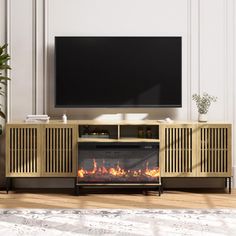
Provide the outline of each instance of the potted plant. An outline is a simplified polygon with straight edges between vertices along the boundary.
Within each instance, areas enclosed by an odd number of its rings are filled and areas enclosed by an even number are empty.
[[[198,109],[199,116],[198,120],[200,121],[198,122],[207,122],[207,114],[210,106],[212,102],[216,102],[217,101],[217,97],[209,95],[208,93],[204,92],[202,96],[201,96],[197,94],[193,94],[192,97],[193,101],[195,101]]]
[[[8,53],[7,52],[7,44],[0,46],[0,94],[1,96],[5,96],[4,86],[5,87],[7,83],[7,80],[10,80],[10,78],[6,76],[6,74],[7,70],[11,69],[9,65],[7,65],[7,63],[10,59],[10,57]],[[4,120],[6,116],[3,110],[2,111],[3,104],[0,104],[0,118],[1,116]],[[0,135],[2,132],[2,126],[0,123]]]

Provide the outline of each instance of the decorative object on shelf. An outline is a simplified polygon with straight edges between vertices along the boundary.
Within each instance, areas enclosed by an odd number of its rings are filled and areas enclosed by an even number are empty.
[[[152,137],[152,132],[151,128],[148,127],[146,130],[146,138],[147,138],[151,139]]]
[[[216,102],[217,101],[217,97],[216,96],[212,96],[205,92],[204,92],[202,96],[197,94],[193,94],[192,97],[193,101],[195,101],[198,109],[199,116],[198,120],[200,121],[198,122],[207,122],[207,114],[210,106],[212,102]]]
[[[89,126],[87,125],[82,128],[84,128],[83,133],[83,135],[89,135],[90,131],[89,130]]]
[[[110,138],[110,135],[108,130],[101,130],[97,128],[96,128],[91,131],[90,130],[89,126],[87,125],[84,126],[83,135],[82,133],[81,138]]]
[[[7,71],[11,69],[9,65],[7,65],[7,63],[10,59],[10,55],[6,52],[7,48],[8,45],[6,44],[2,46],[0,46],[0,85],[0,95],[5,96],[5,90],[4,88],[7,84],[7,80],[10,80],[10,78],[6,76],[5,75]],[[4,120],[6,118],[5,114],[0,107],[0,118],[1,116]],[[2,126],[0,123],[0,136],[2,133]],[[3,106],[1,103],[0,106]]]
[[[67,123],[67,118],[66,114],[62,114],[64,115],[62,117],[63,123]]]
[[[173,123],[173,120],[171,118],[167,117],[166,119],[165,117],[165,122],[168,123]]]
[[[198,121],[201,122],[207,122],[208,120],[207,114],[203,114],[199,113],[198,117]]]
[[[139,127],[138,130],[138,138],[144,138],[144,131],[143,127]]]
[[[26,122],[40,122],[45,123],[49,122],[50,117],[47,115],[27,115],[25,121]]]

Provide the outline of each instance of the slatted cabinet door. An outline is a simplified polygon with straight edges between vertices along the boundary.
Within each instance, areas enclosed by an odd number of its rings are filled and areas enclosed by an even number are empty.
[[[44,126],[44,139],[43,141],[44,151],[42,167],[43,169],[42,176],[57,177],[76,177],[77,149],[77,126],[64,124],[56,125],[49,124]]]
[[[207,124],[205,125],[199,125],[198,136],[198,177],[229,177],[232,175],[231,170],[232,157],[231,156],[231,125],[229,124],[224,125]]]
[[[196,146],[197,140],[197,136],[196,131],[197,127],[196,125],[180,124],[162,124],[161,127],[160,155],[161,177],[192,177],[196,176],[197,171],[196,170],[196,164],[197,144]]]
[[[16,125],[12,124],[6,126],[6,177],[36,177],[40,176],[41,168],[41,144],[40,140],[41,134],[41,130],[39,125],[33,125],[29,124],[25,125]]]

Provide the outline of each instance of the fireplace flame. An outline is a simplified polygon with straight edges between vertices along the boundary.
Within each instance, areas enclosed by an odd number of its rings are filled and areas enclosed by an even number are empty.
[[[156,169],[149,170],[149,163],[147,160],[146,165],[145,173],[147,176],[154,177],[159,177],[159,171],[160,170]]]
[[[114,167],[108,168],[105,167],[105,161],[103,160],[101,168],[100,166],[99,168],[95,159],[93,159],[93,169],[91,170],[85,170],[82,166],[79,170],[78,168],[78,176],[79,178],[83,178],[86,176],[103,175],[107,175],[119,177],[131,177],[129,176],[136,177],[145,176],[147,177],[156,178],[160,176],[160,172],[158,167],[150,169],[149,167],[149,163],[148,160],[145,164],[145,169],[131,170],[126,170],[120,167],[119,160],[117,163]]]
[[[91,173],[92,174],[96,173],[97,169],[97,164],[95,159],[93,159],[93,169]]]
[[[83,178],[86,173],[86,172],[82,167],[78,172],[78,177]]]

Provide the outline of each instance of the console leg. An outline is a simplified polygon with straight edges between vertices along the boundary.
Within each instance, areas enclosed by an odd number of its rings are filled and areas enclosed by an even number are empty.
[[[8,195],[9,190],[13,189],[12,188],[12,179],[8,177],[7,176],[6,183],[6,191]]]
[[[228,178],[226,176],[225,181],[225,188],[227,188],[227,182]]]
[[[231,194],[231,177],[229,177],[229,194]]]
[[[161,187],[160,185],[161,189],[161,193],[163,193],[163,186],[162,177],[161,179],[161,183],[160,181]]]
[[[143,190],[143,195],[147,196],[148,194],[147,190]]]
[[[161,186],[158,187],[159,196],[161,196]]]
[[[79,186],[76,186],[76,196],[79,196],[79,192],[80,188]]]
[[[74,181],[74,192],[77,197],[79,194],[79,186],[77,184],[77,178],[75,178]]]

